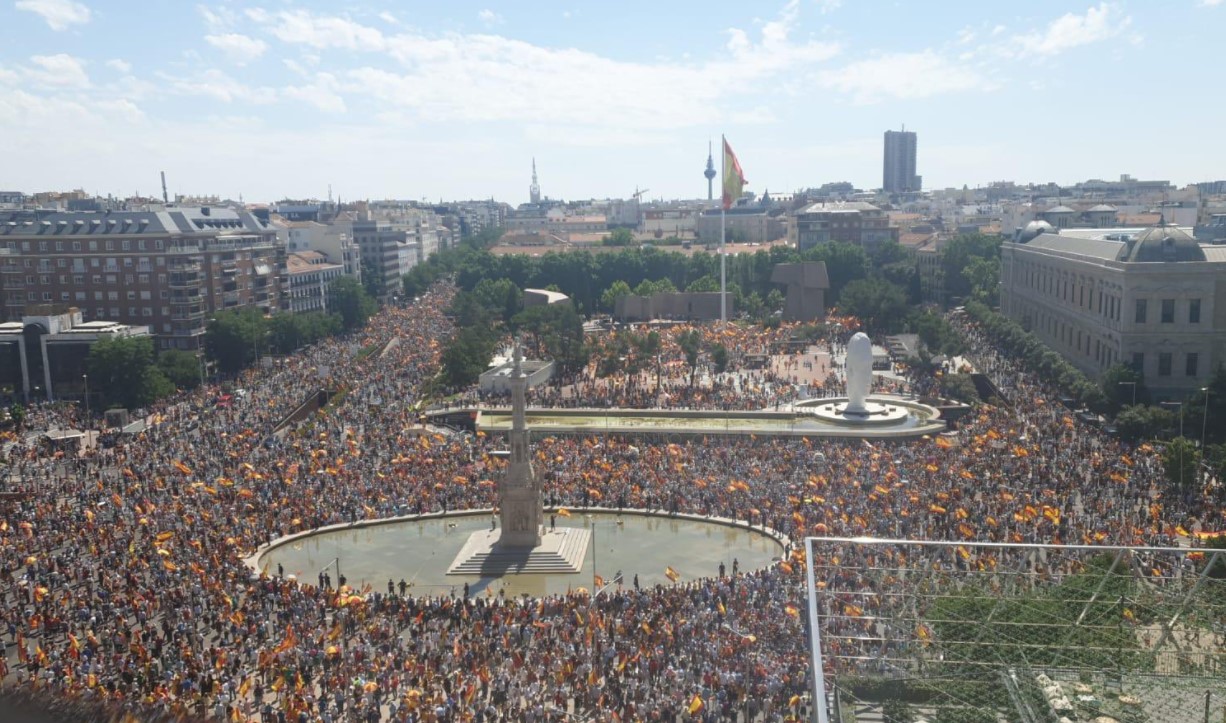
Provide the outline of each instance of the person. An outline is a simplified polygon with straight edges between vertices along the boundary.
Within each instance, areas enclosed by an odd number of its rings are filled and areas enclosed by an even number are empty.
[[[406,590],[408,585],[407,585],[406,581],[402,578],[399,583],[399,590],[401,597],[405,596]]]
[[[550,531],[554,531],[556,527],[556,515],[551,513],[550,518]]]
[[[718,568],[718,574],[721,579],[725,577],[726,570],[725,565],[723,561],[720,561]]]
[[[387,587],[388,595],[395,595],[395,587],[393,579],[389,578],[387,582]]]
[[[282,563],[278,563],[277,568],[277,576],[283,579],[284,575],[284,571]]]

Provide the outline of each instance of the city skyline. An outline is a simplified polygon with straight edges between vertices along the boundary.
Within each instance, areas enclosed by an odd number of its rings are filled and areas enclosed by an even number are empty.
[[[296,3],[270,8],[253,2],[121,8],[88,0],[18,0],[0,5],[0,25],[9,31],[0,54],[0,131],[9,140],[0,186],[29,192],[81,188],[101,194],[160,196],[158,171],[166,170],[171,193],[215,194],[254,201],[326,196],[329,185],[340,198],[489,198],[515,203],[528,200],[532,158],[539,166],[541,195],[556,198],[628,197],[638,186],[651,198],[705,198],[707,142],[725,133],[736,148],[756,193],[789,191],[837,180],[872,189],[881,186],[881,133],[905,125],[923,137],[917,162],[927,190],[997,180],[1070,182],[1128,174],[1183,184],[1221,178],[1226,151],[1193,131],[1157,135],[1148,102],[1177,100],[1212,118],[1221,102],[1209,92],[1215,37],[1226,17],[1223,0],[1183,0],[1169,4],[1036,2],[1017,12],[986,4],[919,5],[796,0],[751,8],[729,3],[579,7],[462,2],[404,12],[388,2],[337,10],[325,3]],[[1179,65],[1152,60],[1179,56]]]

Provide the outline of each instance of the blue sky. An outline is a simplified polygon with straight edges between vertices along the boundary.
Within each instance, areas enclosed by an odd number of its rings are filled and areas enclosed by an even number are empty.
[[[870,189],[881,184],[881,132],[905,125],[919,134],[919,169],[927,188],[984,184],[994,180],[1069,182],[1124,173],[1185,183],[1226,177],[1220,42],[1226,31],[1226,0],[1082,2],[893,2],[870,0],[767,0],[760,2],[374,2],[47,0],[0,0],[0,188],[31,191],[80,187],[99,193],[157,193],[159,171],[166,170],[172,193],[212,194],[258,200],[326,195],[329,182],[342,198],[495,198],[517,204],[526,200],[531,158],[537,158],[544,194],[567,199],[629,195],[637,186],[664,198],[703,196],[707,142],[725,132],[741,160],[752,191],[787,191],[842,179]]]

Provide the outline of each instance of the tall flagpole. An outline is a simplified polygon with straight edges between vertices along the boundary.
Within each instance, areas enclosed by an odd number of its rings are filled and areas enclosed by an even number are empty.
[[[721,152],[722,156],[721,171],[721,202],[720,206],[721,214],[720,261],[721,321],[721,325],[726,326],[727,320],[726,267],[726,213],[724,197],[726,193],[727,151],[726,139],[721,134]]]

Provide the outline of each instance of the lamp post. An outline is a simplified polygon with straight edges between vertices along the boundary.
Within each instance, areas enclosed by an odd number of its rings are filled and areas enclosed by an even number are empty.
[[[1134,406],[1136,405],[1136,390],[1137,382],[1118,382],[1117,384],[1120,386],[1130,386],[1132,391],[1131,400],[1131,405]]]
[[[1202,420],[1202,432],[1200,444],[1202,454],[1202,458],[1205,453],[1205,443],[1207,423],[1207,413],[1209,396],[1210,392],[1208,387],[1204,387],[1200,390],[1204,396]]]
[[[90,405],[89,398],[88,375],[83,373],[82,376],[84,387],[84,398],[86,417],[86,424],[90,418]]]
[[[1182,408],[1184,402],[1163,402],[1161,406],[1168,407],[1175,407],[1179,416],[1179,435],[1182,441],[1184,434]],[[1184,482],[1183,474],[1184,472],[1183,446],[1181,441],[1180,452],[1180,478],[1179,482],[1181,491],[1183,490]]]

